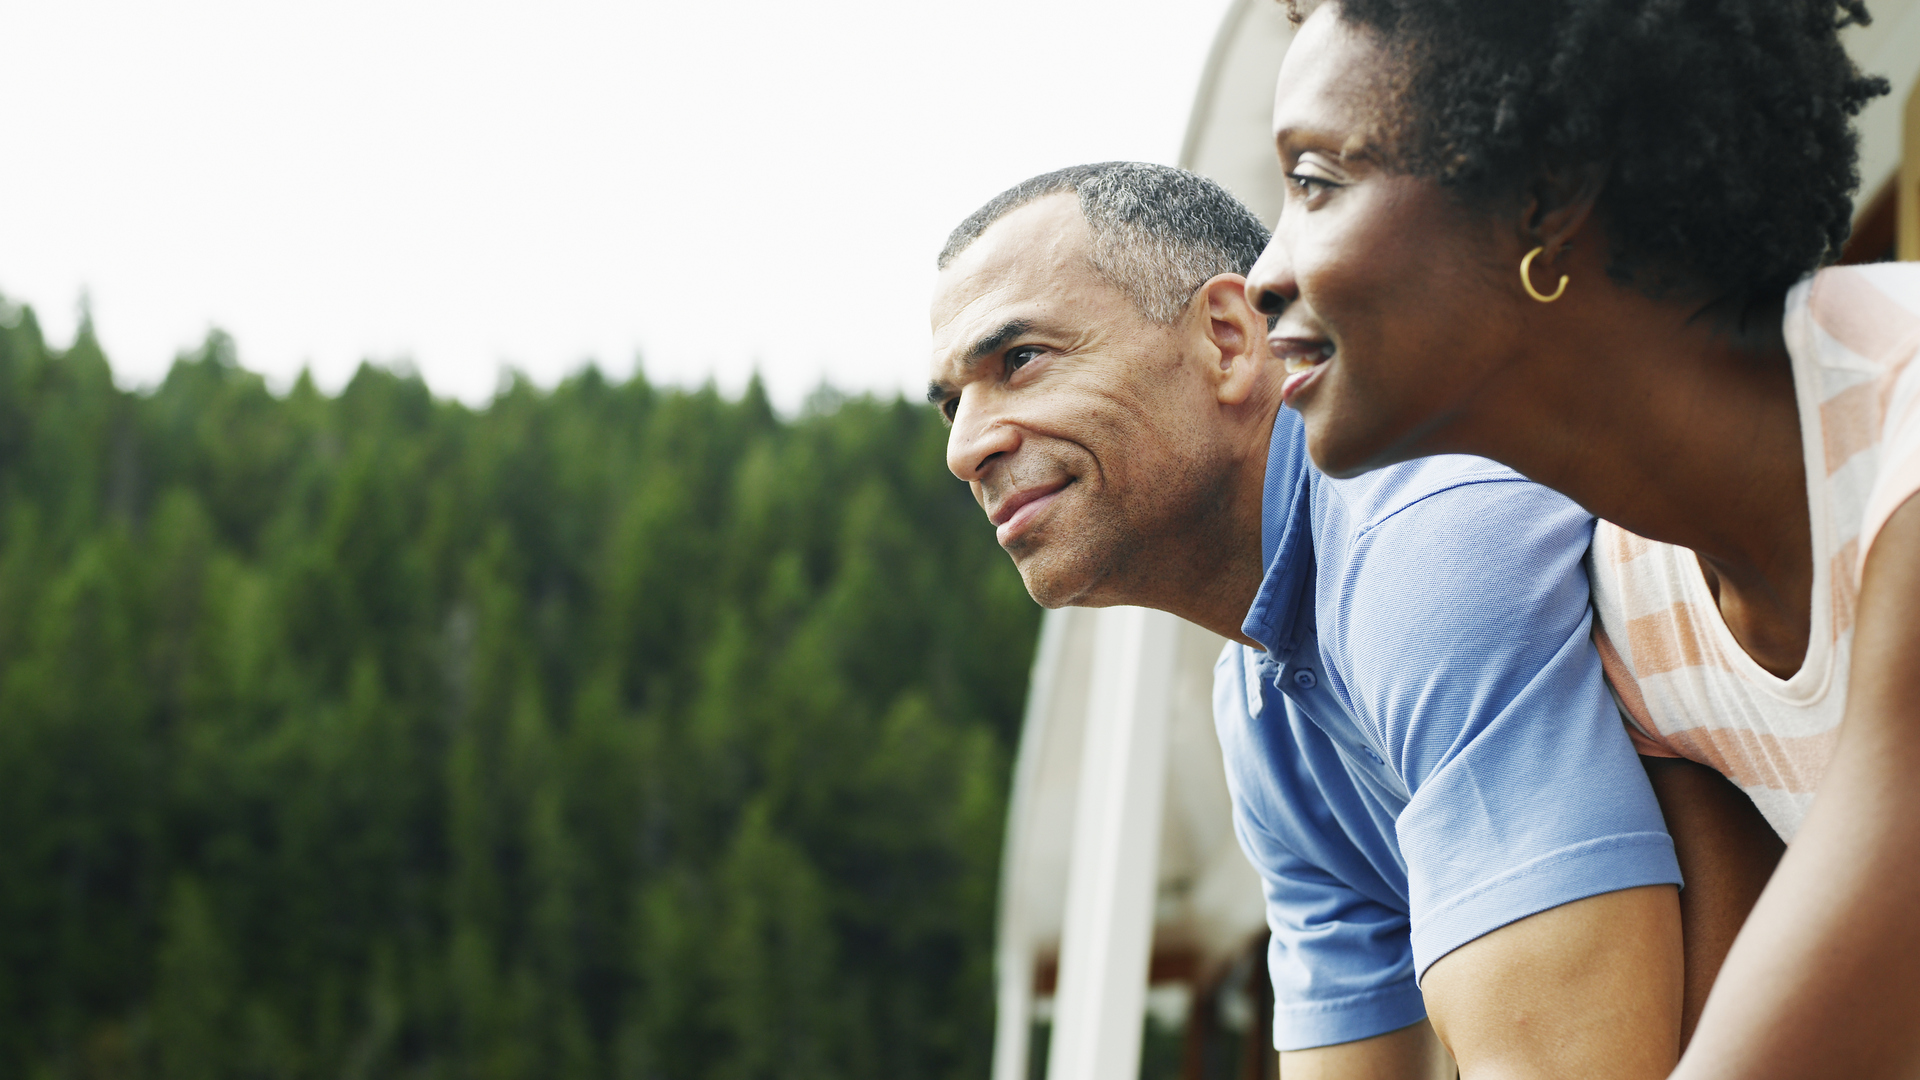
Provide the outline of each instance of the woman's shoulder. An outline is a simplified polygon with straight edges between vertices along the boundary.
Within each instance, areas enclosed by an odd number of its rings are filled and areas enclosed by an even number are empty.
[[[1798,284],[1788,296],[1788,322],[1801,312],[1824,333],[1827,345],[1840,348],[1872,366],[1881,368],[1903,361],[1920,343],[1920,262],[1891,262],[1827,268]]]
[[[1820,272],[1789,295],[1788,340],[1798,369],[1811,375],[1817,410],[1803,404],[1803,426],[1809,438],[1809,453],[1824,456],[1828,505],[1839,527],[1834,539],[1844,565],[1835,568],[1842,581],[1858,587],[1867,554],[1890,514],[1920,489],[1920,362],[1920,269],[1920,263],[1906,262],[1835,267]],[[1802,297],[1801,333],[1794,333],[1795,296]]]

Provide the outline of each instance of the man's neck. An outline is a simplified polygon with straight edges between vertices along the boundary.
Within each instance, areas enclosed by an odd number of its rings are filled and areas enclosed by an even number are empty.
[[[1137,593],[1127,602],[1168,612],[1233,641],[1259,649],[1260,643],[1246,636],[1242,626],[1263,582],[1264,570],[1262,539],[1264,489],[1273,428],[1280,406],[1276,393],[1260,395],[1246,407],[1251,414],[1239,424],[1230,452],[1230,463],[1210,497],[1185,527],[1152,553],[1158,569],[1136,580]]]

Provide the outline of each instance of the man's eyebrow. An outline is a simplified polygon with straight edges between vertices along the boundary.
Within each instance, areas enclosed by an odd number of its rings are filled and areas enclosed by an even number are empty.
[[[1007,322],[978,340],[957,357],[962,374],[969,372],[981,359],[998,351],[1014,340],[1031,332],[1034,327],[1032,320],[1017,318]],[[948,385],[940,382],[929,382],[926,398],[930,404],[938,405],[950,392]]]

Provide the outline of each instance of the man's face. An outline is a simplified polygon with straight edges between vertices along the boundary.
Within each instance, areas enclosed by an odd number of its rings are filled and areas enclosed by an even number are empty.
[[[1169,327],[1147,319],[1124,293],[1093,271],[1088,258],[1090,233],[1075,195],[1067,193],[1041,199],[1004,216],[949,264],[937,281],[932,308],[933,343],[930,396],[951,423],[947,464],[972,489],[1037,602],[1049,607],[1136,603],[1143,583],[1166,571],[1153,557],[1166,538],[1210,518],[1225,492],[1214,399],[1181,322]]]

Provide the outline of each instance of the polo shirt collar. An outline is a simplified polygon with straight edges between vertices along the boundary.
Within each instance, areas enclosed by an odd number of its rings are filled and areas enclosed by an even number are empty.
[[[1297,412],[1281,407],[1274,422],[1263,489],[1261,544],[1265,571],[1261,585],[1242,627],[1243,633],[1264,646],[1276,659],[1285,661],[1306,629],[1299,616],[1313,562],[1309,480],[1311,466],[1305,446],[1303,421]]]

